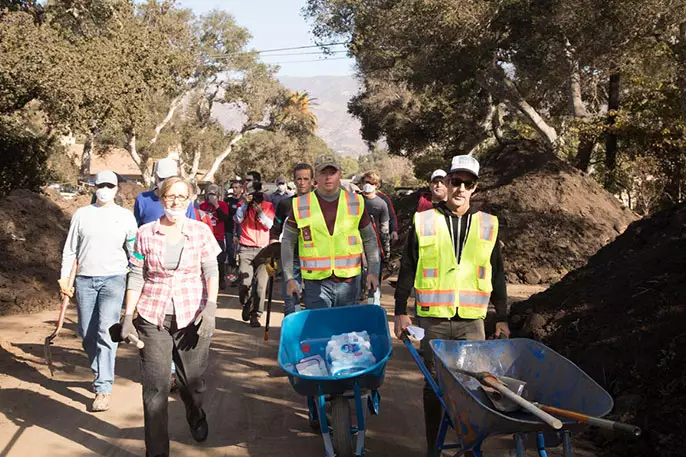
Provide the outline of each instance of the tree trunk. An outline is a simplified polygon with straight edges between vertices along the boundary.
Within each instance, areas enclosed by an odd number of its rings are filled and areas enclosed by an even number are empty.
[[[508,78],[503,69],[494,62],[490,72],[493,83],[487,80],[481,79],[480,83],[482,87],[495,95],[497,99],[509,102],[515,108],[522,113],[528,123],[537,131],[544,141],[549,147],[554,148],[556,144],[558,137],[556,130],[546,122],[540,114],[525,100],[512,80]]]
[[[503,122],[503,105],[499,102],[495,107],[495,112],[492,119],[492,128],[495,139],[500,144],[504,143]]]
[[[79,181],[86,183],[89,181],[90,176],[92,152],[93,148],[94,135],[91,132],[88,136],[84,144],[79,175]]]
[[[569,68],[569,99],[571,115],[576,119],[580,120],[583,124],[590,115],[583,101],[581,86],[581,74],[578,60],[574,57],[574,53],[570,43],[566,40],[565,47],[565,51]],[[588,172],[596,140],[583,131],[583,126],[579,135],[579,142],[575,159],[575,167],[582,171]]]
[[[130,155],[132,159],[137,166],[141,172],[142,178],[146,187],[150,187],[153,183],[152,174],[147,166],[147,160],[141,157],[137,150],[137,145],[135,132],[129,135],[129,141],[126,148]]]
[[[201,182],[214,182],[214,176],[218,170],[221,164],[232,151],[234,146],[244,137],[245,132],[240,132],[233,138],[228,146],[214,161],[209,171],[202,177]]]
[[[189,179],[194,182],[196,179],[196,177],[198,170],[201,157],[201,152],[197,149],[194,151],[192,167],[189,175]]]
[[[606,146],[605,165],[606,169],[605,182],[605,188],[612,193],[616,190],[617,145],[617,136],[613,129],[616,122],[616,115],[620,105],[619,97],[620,95],[620,72],[614,72],[610,75],[609,82],[608,115],[607,123],[609,130],[606,136]]]

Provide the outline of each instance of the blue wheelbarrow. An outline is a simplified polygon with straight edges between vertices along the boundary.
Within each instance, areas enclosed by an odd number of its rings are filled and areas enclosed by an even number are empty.
[[[289,380],[295,391],[307,398],[310,425],[321,432],[327,457],[363,457],[367,409],[374,415],[378,414],[380,399],[378,391],[384,380],[385,366],[391,354],[392,348],[386,314],[382,307],[374,305],[356,305],[341,307],[302,311],[290,314],[283,320],[278,358],[279,365],[287,372]],[[298,373],[295,365],[308,356],[318,355],[325,359],[326,346],[332,335],[365,331],[370,335],[372,350],[376,363],[363,371],[340,376],[311,376]],[[356,422],[353,426],[350,402],[354,403]],[[330,422],[326,411],[330,412]]]
[[[438,384],[432,377],[409,339],[404,337],[404,341],[422,372],[441,402],[444,412],[434,451],[435,457],[445,450],[454,450],[456,457],[470,451],[477,457],[482,457],[481,446],[487,438],[499,435],[513,435],[514,456],[525,457],[527,444],[534,446],[542,457],[546,457],[546,447],[562,444],[565,457],[572,457],[571,434],[590,425],[622,431],[638,436],[641,432],[638,427],[602,419],[613,407],[613,400],[606,391],[572,362],[539,342],[527,339],[476,341],[432,340],[429,345],[434,353]],[[554,415],[548,423],[514,405],[504,405],[508,400],[489,387],[490,381],[484,376],[520,392],[514,399],[534,406],[542,418],[548,411]],[[446,444],[447,431],[452,428],[456,432],[457,443]],[[508,396],[513,392],[506,388]]]

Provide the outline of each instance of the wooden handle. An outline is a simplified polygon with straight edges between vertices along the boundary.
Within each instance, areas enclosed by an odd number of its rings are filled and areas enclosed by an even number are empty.
[[[133,334],[131,334],[126,337],[130,342],[135,344],[138,349],[140,349],[144,348],[145,344],[136,336]]]
[[[535,416],[548,425],[557,430],[561,429],[563,425],[561,421],[558,419],[545,412],[530,402],[513,392],[492,375],[487,375],[482,377],[483,383],[501,393],[502,395],[515,403],[523,409]]]

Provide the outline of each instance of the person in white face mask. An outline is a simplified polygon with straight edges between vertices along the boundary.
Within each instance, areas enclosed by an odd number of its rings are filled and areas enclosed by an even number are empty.
[[[377,190],[380,183],[380,175],[372,170],[363,175],[360,184],[362,193],[365,199],[365,206],[373,223],[382,256],[378,271],[370,272],[381,277],[384,262],[388,262],[390,255],[390,233],[389,226],[390,216],[388,207],[385,201],[377,194]],[[381,292],[379,287],[374,291],[373,302],[380,305]]]
[[[204,373],[207,367],[210,342],[215,326],[219,280],[217,258],[221,251],[210,228],[206,223],[186,218],[186,209],[193,193],[190,184],[181,177],[166,178],[158,190],[165,215],[143,226],[137,231],[134,254],[131,259],[132,270],[127,284],[126,311],[122,323],[121,337],[138,336],[145,346],[140,352],[142,376],[146,456],[169,456],[168,409],[168,394],[170,386],[169,367],[173,358],[177,368],[177,380],[191,434],[196,441],[201,442],[207,438],[209,430],[203,404],[206,387]],[[133,321],[136,309],[139,316]]]
[[[287,182],[284,176],[279,176],[275,182],[276,186],[276,190],[271,193],[267,195],[267,200],[271,202],[275,209],[277,208],[281,200],[293,196],[294,194],[288,190]]]
[[[95,399],[92,405],[92,411],[103,411],[108,409],[114,381],[115,358],[117,346],[112,340],[108,331],[109,327],[118,322],[125,293],[128,256],[132,254],[137,225],[132,212],[114,203],[118,188],[117,176],[111,171],[101,171],[95,178],[95,203],[78,209],[72,218],[68,235],[63,251],[61,274],[58,283],[62,294],[76,297],[78,316],[78,330],[94,376]],[[75,263],[77,267],[74,284],[69,284],[70,273]]]

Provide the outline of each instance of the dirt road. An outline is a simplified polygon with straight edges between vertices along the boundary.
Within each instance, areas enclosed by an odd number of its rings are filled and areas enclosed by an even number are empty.
[[[51,379],[42,355],[42,339],[50,333],[57,311],[0,318],[0,457],[65,456],[88,456],[131,457],[144,455],[141,389],[137,352],[130,346],[121,345],[118,353],[115,385],[111,410],[103,413],[87,412],[93,396],[90,392],[91,375],[75,329],[76,315],[72,306],[63,332],[52,350],[57,367],[56,376]],[[208,440],[200,445],[194,442],[188,430],[179,396],[171,394],[169,423],[172,455],[185,457],[204,456],[284,456],[320,457],[324,454],[321,438],[309,429],[304,399],[295,394],[276,361],[281,313],[272,314],[274,329],[268,342],[263,341],[264,329],[253,329],[240,320],[239,304],[234,290],[220,297],[216,332],[211,348],[206,404],[210,433]],[[424,456],[424,434],[422,404],[422,378],[405,349],[396,341],[382,390],[381,415],[370,420],[366,456]],[[541,288],[511,288],[511,295],[526,296]],[[383,303],[391,315],[392,289],[387,289]],[[282,310],[281,302],[275,302],[275,309]],[[506,451],[490,455],[509,455]]]

